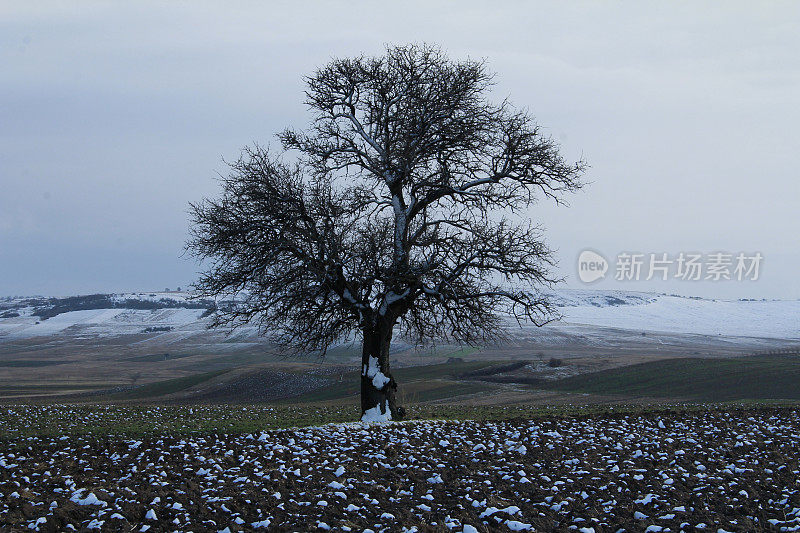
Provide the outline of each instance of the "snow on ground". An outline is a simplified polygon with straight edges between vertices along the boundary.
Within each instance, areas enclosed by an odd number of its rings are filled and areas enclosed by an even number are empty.
[[[765,301],[732,301],[699,299],[660,295],[650,295],[640,300],[622,300],[630,303],[619,305],[596,305],[589,299],[572,298],[569,305],[560,308],[566,323],[637,330],[742,337],[759,337],[793,339],[800,339],[800,301],[779,300]]]
[[[118,302],[123,302],[130,299],[157,302],[164,299],[173,300],[180,302],[188,301],[192,298],[193,294],[187,291],[169,291],[167,292],[149,292],[127,293],[122,293],[111,295],[111,300]]]
[[[641,332],[732,337],[800,340],[800,301],[779,300],[763,301],[731,301],[681,297],[639,292],[564,289],[550,293],[565,320],[536,332],[539,337],[551,336],[555,341],[563,333],[571,336],[596,335],[590,328],[611,328]],[[18,300],[20,317],[0,318],[0,339],[58,335],[86,335],[109,336],[137,333],[148,327],[170,327],[185,332],[183,337],[177,332],[161,337],[163,341],[178,342],[192,331],[204,330],[207,321],[200,319],[205,310],[172,308],[153,310],[127,310],[123,309],[76,311],[61,314],[43,321],[32,315],[33,307],[22,307],[22,300]],[[170,299],[180,302],[190,299],[191,293],[136,293],[112,295],[112,300],[119,302],[131,299],[154,301]],[[245,342],[258,336],[257,327],[241,328],[230,334],[226,341]],[[3,300],[3,306],[14,305],[15,300]]]
[[[547,293],[559,308],[572,307],[603,307],[625,305],[638,305],[647,303],[655,300],[660,296],[655,293],[630,291],[612,290],[566,289],[562,289]]]
[[[754,409],[626,414],[488,422],[425,421],[371,425],[347,424],[233,435],[221,433],[181,435],[155,434],[140,437],[75,435],[9,438],[0,449],[0,517],[16,530],[46,531],[93,528],[117,531],[247,531],[262,528],[278,531],[507,531],[599,532],[604,531],[800,531],[800,476],[798,438],[800,423],[797,409]]]
[[[0,320],[0,335],[11,338],[47,336],[65,334],[107,336],[140,333],[148,327],[163,327],[177,328],[197,323],[205,310],[201,309],[177,309],[138,310],[128,309],[104,309],[66,312],[43,321],[36,317],[20,317]]]

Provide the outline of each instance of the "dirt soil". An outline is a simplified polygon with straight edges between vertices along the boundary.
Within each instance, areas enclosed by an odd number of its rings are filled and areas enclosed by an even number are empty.
[[[617,414],[493,422],[420,421],[385,425],[348,424],[237,435],[212,434],[127,438],[119,436],[16,437],[0,442],[0,520],[7,531],[255,531],[482,531],[572,531],[600,533],[622,531],[787,531],[800,525],[800,473],[798,469],[800,413],[791,407],[685,413]]]
[[[183,401],[225,403],[246,403],[269,402],[300,397],[333,383],[341,372],[337,367],[322,367],[316,366],[303,373],[289,372],[272,369],[257,369],[249,373],[241,373],[235,377],[207,390],[202,392],[179,395],[175,398]]]

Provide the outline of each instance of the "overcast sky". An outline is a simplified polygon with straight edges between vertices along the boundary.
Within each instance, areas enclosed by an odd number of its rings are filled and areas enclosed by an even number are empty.
[[[381,53],[384,45],[423,41],[438,44],[454,58],[485,58],[497,75],[496,95],[530,109],[547,132],[559,140],[568,158],[583,157],[591,166],[586,178],[592,183],[563,209],[542,203],[530,213],[545,224],[570,287],[582,287],[575,274],[578,252],[589,247],[612,259],[620,252],[760,252],[764,255],[759,281],[706,283],[674,280],[660,283],[602,281],[592,287],[649,290],[732,298],[800,298],[800,181],[798,177],[800,146],[800,3],[554,2],[290,2],[263,3],[9,2],[0,3],[0,295],[65,294],[172,288],[192,282],[198,266],[181,255],[188,228],[187,203],[217,194],[216,173],[248,143],[274,144],[274,132],[307,124],[302,78],[335,56]]]

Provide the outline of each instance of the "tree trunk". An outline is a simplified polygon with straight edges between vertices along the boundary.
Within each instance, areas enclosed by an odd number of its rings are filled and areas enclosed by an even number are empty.
[[[405,409],[396,405],[396,396],[397,384],[390,371],[389,364],[389,350],[392,334],[392,325],[382,321],[375,328],[366,328],[363,332],[363,341],[361,383],[361,399],[362,421],[374,421],[401,420],[405,414]]]

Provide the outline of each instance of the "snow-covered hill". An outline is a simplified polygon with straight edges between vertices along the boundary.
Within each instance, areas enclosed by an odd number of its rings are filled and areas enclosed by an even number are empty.
[[[633,330],[738,337],[750,337],[800,339],[800,300],[717,300],[638,292],[609,291],[565,290],[553,294],[566,323]]]
[[[0,341],[4,338],[14,339],[58,335],[66,336],[99,337],[146,333],[161,334],[175,330],[187,329],[191,331],[205,330],[205,317],[214,302],[193,300],[188,292],[169,292],[164,293],[133,293],[50,298],[37,297],[25,298],[7,298],[0,300]]]
[[[546,336],[549,327],[554,335],[566,331],[579,331],[581,327],[604,328],[634,331],[638,333],[653,332],[694,335],[800,340],[800,301],[777,300],[763,301],[733,301],[692,298],[640,292],[585,290],[560,290],[551,294],[565,319],[539,331]],[[207,333],[207,310],[213,303],[198,304],[189,293],[161,292],[106,295],[61,299],[33,298],[0,298],[0,341],[25,338],[54,336],[103,337],[148,333],[164,342],[177,342],[188,337]],[[256,336],[255,328],[246,328],[226,337],[227,342],[246,341]],[[90,309],[93,301],[101,302],[98,309]]]

